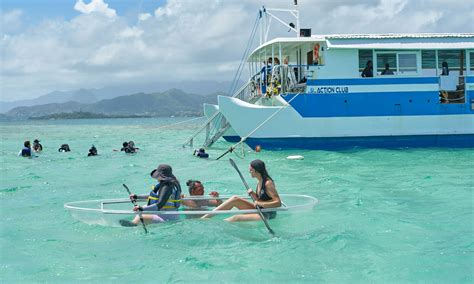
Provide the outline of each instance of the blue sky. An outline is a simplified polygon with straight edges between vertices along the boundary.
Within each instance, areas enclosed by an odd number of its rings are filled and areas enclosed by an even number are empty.
[[[74,5],[78,1],[74,0],[0,0],[1,4],[0,8],[2,12],[6,12],[17,9],[23,10],[24,16],[24,26],[27,27],[37,24],[45,20],[55,19],[64,20],[69,20],[80,15],[80,12],[74,9]],[[153,13],[158,7],[163,6],[166,2],[166,0],[110,0],[105,2],[116,10],[118,15],[128,18],[132,21],[136,21],[136,15],[140,13]],[[91,2],[87,0],[86,3]]]
[[[0,100],[7,101],[33,98],[56,90],[61,91],[120,86],[131,84],[145,86],[162,82],[174,82],[178,87],[180,82],[213,81],[231,81],[238,67],[259,8],[263,5],[275,8],[293,8],[293,0],[69,0],[1,0],[0,16],[1,21],[0,40],[1,60],[0,69]],[[380,33],[430,33],[436,32],[463,33],[474,33],[474,1],[435,0],[298,0],[302,27],[311,27],[313,34]],[[290,36],[284,28],[274,33],[283,36]]]

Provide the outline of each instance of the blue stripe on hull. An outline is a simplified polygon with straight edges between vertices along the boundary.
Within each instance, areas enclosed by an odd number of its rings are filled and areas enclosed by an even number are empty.
[[[466,103],[458,104],[439,104],[439,91],[421,91],[417,92],[383,92],[361,93],[333,94],[301,94],[293,100],[297,94],[289,94],[281,97],[286,101],[290,101],[291,106],[303,117],[345,117],[368,116],[386,116],[441,115],[473,113],[471,109],[466,107]]]
[[[307,85],[311,86],[350,85],[381,85],[418,84],[438,84],[439,80],[438,77],[410,77],[408,78],[364,78],[342,79],[311,79],[307,81]]]
[[[228,142],[233,142],[231,143],[239,142],[241,138],[238,136],[223,136],[224,139]]]
[[[474,147],[474,134],[460,134],[458,135],[424,135],[402,136],[388,136],[366,137],[342,137],[320,138],[249,138],[245,141],[253,150],[258,144],[264,149],[275,150],[292,149],[327,150],[342,150],[356,147],[369,148],[397,148],[410,147],[414,148],[423,147],[437,147],[460,148],[470,148]]]

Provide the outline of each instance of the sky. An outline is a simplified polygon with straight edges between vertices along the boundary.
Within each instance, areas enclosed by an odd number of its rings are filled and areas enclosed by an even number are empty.
[[[56,90],[65,91],[137,84],[145,85],[160,82],[173,82],[222,81],[232,81],[240,62],[260,7],[264,5],[271,8],[294,8],[292,0],[78,0],[0,0],[1,61],[0,66],[0,101],[10,101],[34,98]],[[311,28],[313,34],[382,33],[430,33],[435,32],[474,33],[474,1],[436,0],[298,0],[301,26]],[[273,35],[292,36],[284,26],[275,25]]]

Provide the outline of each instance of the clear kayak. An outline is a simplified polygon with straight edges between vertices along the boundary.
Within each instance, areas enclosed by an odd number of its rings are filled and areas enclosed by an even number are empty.
[[[108,199],[80,201],[70,202],[63,205],[76,220],[89,224],[107,226],[120,226],[119,221],[124,219],[131,220],[138,214],[132,210],[133,206],[129,198],[123,198],[119,199]],[[197,207],[190,207],[183,205],[176,211],[144,211],[143,214],[151,214],[163,217],[170,214],[176,216],[178,220],[182,220],[192,218],[198,218],[206,214],[223,218],[238,214],[247,214],[258,213],[256,209],[242,210],[237,209],[217,211],[212,211],[214,207],[203,206]],[[277,212],[278,216],[285,214],[291,214],[311,210],[319,202],[316,198],[307,195],[287,194],[281,194],[282,206],[277,208],[272,208],[262,209],[262,212]],[[206,201],[218,199],[224,201],[230,198],[230,195],[217,197],[192,196],[183,198],[183,204],[192,200],[199,204],[206,204]],[[248,195],[240,197],[249,199]],[[144,205],[144,203],[139,201],[140,205]]]

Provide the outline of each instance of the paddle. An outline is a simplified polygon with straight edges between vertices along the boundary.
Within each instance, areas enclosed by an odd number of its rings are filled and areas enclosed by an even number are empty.
[[[246,188],[246,190],[249,190],[250,188],[244,178],[234,161],[230,158],[229,157],[229,161],[239,175]],[[258,206],[256,206],[256,208],[261,218],[264,223],[270,234],[275,235],[274,231],[271,229],[265,217],[264,217],[260,207]],[[249,194],[253,201],[255,201],[255,200],[253,196]]]
[[[147,232],[148,234],[148,231],[144,222],[144,220],[142,216],[142,212],[140,211],[138,211],[138,213],[142,226],[143,224],[143,228],[146,234]],[[123,186],[127,191],[130,197],[131,193],[131,192],[127,186],[128,185],[123,184]],[[135,199],[131,199],[131,202],[135,205],[133,206],[138,206],[138,205]]]

